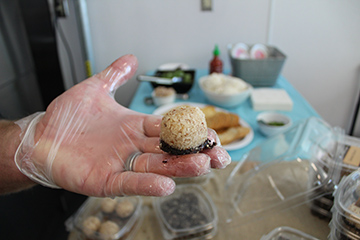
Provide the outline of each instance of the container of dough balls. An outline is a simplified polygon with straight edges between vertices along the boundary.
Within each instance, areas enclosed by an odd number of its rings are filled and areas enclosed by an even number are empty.
[[[96,240],[126,240],[131,239],[136,233],[138,228],[141,224],[142,220],[142,199],[136,196],[134,197],[97,198],[93,197],[89,197],[74,215],[66,223],[67,228],[68,230],[76,233],[73,239]]]
[[[179,239],[210,239],[216,236],[218,219],[217,210],[211,198],[203,188],[196,184],[185,184],[181,185],[178,185],[174,193],[169,196],[153,199],[153,206],[164,239],[168,240]]]

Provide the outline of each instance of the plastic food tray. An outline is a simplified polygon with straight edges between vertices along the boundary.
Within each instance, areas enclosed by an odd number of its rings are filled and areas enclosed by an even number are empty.
[[[348,175],[357,170],[360,163],[360,139],[346,135],[342,138],[338,139],[337,143],[339,148],[338,156],[327,157],[329,150],[322,151],[318,151],[318,155],[315,157],[319,160],[318,163],[319,166],[327,171],[331,165],[335,167],[336,172],[340,173],[339,181],[343,177]],[[332,191],[326,195],[312,201],[311,207],[313,214],[319,217],[327,220],[331,220],[332,215],[331,210],[333,203],[333,197]],[[328,149],[334,148],[335,143],[329,142]],[[336,166],[332,163],[337,158],[339,162]],[[338,184],[338,182],[335,183]]]
[[[343,178],[340,183],[334,194],[334,205],[332,209],[333,215],[330,225],[331,231],[330,239],[360,239],[360,198],[360,170],[356,170],[349,175]]]
[[[65,223],[68,231],[75,231],[76,233],[77,239],[86,239],[101,240],[105,239],[112,240],[127,240],[132,238],[135,234],[142,221],[142,199],[136,196],[134,197],[117,197],[114,199],[118,205],[119,204],[124,201],[129,201],[133,204],[134,208],[130,215],[125,217],[120,217],[116,212],[116,210],[109,212],[104,211],[101,206],[102,202],[107,198],[101,198],[89,197],[72,217],[69,218]],[[86,219],[91,216],[95,216],[103,223],[108,220],[110,220],[118,225],[119,229],[116,233],[112,235],[102,234],[96,229],[90,236],[83,224]]]
[[[178,185],[174,193],[170,196],[158,198],[154,198],[153,205],[164,239],[211,239],[216,234],[217,228],[218,217],[216,208],[210,196],[199,186],[195,184],[185,184],[181,185]]]
[[[321,156],[331,158],[339,155],[340,147],[338,139],[344,137],[341,131],[332,128],[322,120],[317,118],[310,118],[305,121],[297,123],[291,128],[285,132],[276,136],[270,138],[253,149],[242,157],[228,178],[225,185],[225,199],[228,199],[228,208],[226,220],[228,223],[233,222],[236,224],[247,223],[259,219],[272,213],[281,211],[309,202],[326,194],[334,191],[336,184],[339,180],[340,174],[337,170],[338,160],[328,161],[327,169],[322,168],[319,164],[318,156],[320,152],[327,152]]]
[[[320,240],[316,238],[299,230],[290,227],[284,226],[277,228],[270,232],[269,234],[262,236],[260,240]]]
[[[232,68],[232,75],[240,78],[247,82],[253,86],[257,87],[261,86],[265,87],[269,86],[273,86],[276,82],[280,74],[286,59],[286,55],[276,48],[272,46],[266,45],[269,51],[269,57],[262,59],[242,59],[232,58],[231,51],[234,45],[232,44],[228,44],[228,55],[229,55]],[[250,48],[253,45],[249,45]]]

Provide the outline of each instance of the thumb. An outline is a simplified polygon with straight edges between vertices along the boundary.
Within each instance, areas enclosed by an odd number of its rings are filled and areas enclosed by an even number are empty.
[[[125,83],[134,75],[138,67],[138,63],[137,58],[133,55],[129,54],[121,57],[114,61],[111,65],[101,72],[94,76],[103,82],[103,88],[113,97],[115,93],[116,89]]]

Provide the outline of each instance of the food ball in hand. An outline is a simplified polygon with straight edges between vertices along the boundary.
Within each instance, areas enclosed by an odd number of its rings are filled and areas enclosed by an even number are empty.
[[[172,109],[163,116],[161,124],[160,141],[160,148],[164,151],[176,155],[181,155],[195,153],[199,152],[205,148],[211,148],[217,144],[209,140],[208,137],[208,132],[207,125],[204,113],[202,112],[200,108],[191,106],[183,105]]]

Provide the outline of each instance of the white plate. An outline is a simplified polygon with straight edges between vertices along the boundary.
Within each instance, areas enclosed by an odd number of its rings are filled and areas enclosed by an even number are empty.
[[[242,139],[223,146],[223,148],[229,151],[231,150],[235,150],[240,149],[250,144],[254,137],[254,133],[252,128],[251,128],[249,124],[240,117],[240,121],[239,121],[241,125],[250,129],[250,132]],[[175,103],[164,105],[154,110],[153,114],[158,115],[162,115],[169,111],[171,109],[178,106],[183,105],[187,105],[202,108],[208,105],[207,104],[188,102],[177,102],[179,103]],[[226,110],[221,108],[216,107],[216,111],[230,112]]]

